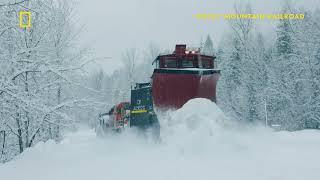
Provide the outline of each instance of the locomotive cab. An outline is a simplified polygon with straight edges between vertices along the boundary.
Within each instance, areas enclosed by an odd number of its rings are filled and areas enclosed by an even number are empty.
[[[160,69],[158,68],[165,69],[173,68],[180,69],[191,68],[210,69],[214,69],[214,61],[216,57],[214,56],[201,55],[200,53],[200,49],[186,49],[186,45],[176,45],[175,52],[174,50],[173,54],[163,55],[158,56],[154,61],[153,64],[155,64],[156,69]]]

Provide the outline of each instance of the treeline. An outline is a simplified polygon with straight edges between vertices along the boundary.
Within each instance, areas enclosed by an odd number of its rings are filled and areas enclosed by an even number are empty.
[[[78,81],[74,78],[78,76],[79,71],[86,63],[85,51],[75,50],[74,44],[77,33],[73,26],[73,6],[69,0],[33,0],[10,4],[5,4],[0,6],[0,116],[0,163],[10,160],[11,158],[40,141],[45,141],[49,139],[59,140],[61,137],[61,132],[66,128],[72,128],[77,119],[76,113],[72,112],[72,107],[85,105],[87,101],[77,97]],[[19,28],[19,15],[20,11],[30,11],[32,16],[31,28]]]
[[[0,4],[0,135],[0,163],[8,161],[25,150],[40,141],[54,140],[59,141],[65,129],[75,129],[77,123],[87,123],[93,127],[97,120],[99,113],[105,112],[115,104],[130,99],[130,87],[137,81],[143,82],[149,80],[152,72],[151,63],[160,52],[158,47],[152,42],[145,50],[139,50],[134,48],[125,50],[122,55],[123,68],[116,71],[110,77],[102,70],[94,71],[83,67],[96,60],[86,49],[79,49],[76,43],[79,32],[74,21],[74,6],[73,1],[65,0],[33,0],[9,4]],[[30,11],[32,16],[31,28],[19,28],[19,15],[20,11]]]
[[[320,38],[319,11],[312,11],[296,8],[289,4],[285,4],[279,13],[294,14],[304,13],[305,17],[302,21],[289,19],[279,20],[275,28],[275,35],[261,33],[257,29],[257,25],[253,19],[230,20],[230,30],[221,38],[220,42],[214,41],[208,36],[205,40],[201,40],[199,44],[204,54],[217,56],[216,63],[217,68],[222,70],[217,89],[217,102],[226,114],[238,121],[246,123],[260,123],[285,130],[298,130],[308,128],[319,128],[320,121]],[[137,82],[148,82],[152,73],[151,63],[160,52],[173,53],[169,50],[164,51],[152,43],[146,50],[140,51],[133,49],[126,50],[123,54],[124,67],[116,71],[111,76],[105,75],[102,71],[91,75],[95,87],[102,92],[105,102],[109,102],[105,109],[100,110],[105,111],[113,105],[122,101],[130,101],[130,86]],[[235,13],[254,14],[250,4],[244,5],[235,5]]]
[[[275,39],[271,35],[264,36],[256,30],[254,20],[231,21],[230,25],[232,32],[220,43],[216,54],[219,67],[222,71],[222,75],[218,87],[218,102],[229,115],[241,121],[258,122],[266,123],[268,126],[276,125],[282,129],[289,130],[296,130],[308,128],[319,128],[320,122],[320,37],[319,10],[313,12],[303,9],[298,9],[289,4],[285,4],[281,13],[305,13],[305,20],[281,20],[277,23]],[[247,6],[237,7],[235,11],[243,13],[253,13],[249,4]]]

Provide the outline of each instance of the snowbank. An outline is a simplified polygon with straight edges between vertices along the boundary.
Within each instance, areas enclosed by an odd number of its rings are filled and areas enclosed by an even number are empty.
[[[319,131],[281,132],[274,132],[269,129],[258,127],[249,130],[251,131],[232,128],[228,120],[214,103],[203,99],[195,99],[190,101],[182,108],[174,112],[169,112],[161,118],[161,131],[162,143],[156,143],[139,138],[133,130],[124,133],[118,136],[111,136],[104,139],[97,138],[93,130],[82,130],[73,134],[68,134],[62,142],[58,144],[51,141],[44,143],[40,143],[25,152],[14,160],[10,162],[0,166],[0,178],[6,180],[93,180],[110,179],[114,180],[121,179],[130,180],[139,179],[158,180],[181,179],[185,180],[206,179],[232,180],[237,179],[255,180],[316,179],[320,178],[319,154],[320,146],[319,140],[320,136]]]

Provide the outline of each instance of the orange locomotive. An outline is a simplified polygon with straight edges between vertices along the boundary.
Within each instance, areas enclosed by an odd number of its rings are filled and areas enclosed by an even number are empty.
[[[107,113],[101,114],[99,115],[99,119],[100,127],[102,127],[105,132],[106,128],[110,128],[114,130],[119,130],[125,127],[129,126],[130,108],[130,103],[128,102],[122,102],[112,107],[110,111]]]

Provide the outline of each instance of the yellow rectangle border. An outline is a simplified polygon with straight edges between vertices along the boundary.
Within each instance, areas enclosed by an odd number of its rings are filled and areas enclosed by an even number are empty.
[[[146,110],[134,110],[130,112],[134,114],[139,113],[146,113],[148,111]]]
[[[31,12],[29,11],[20,11],[20,21],[19,25],[20,23],[20,28],[30,28],[31,26]],[[28,23],[26,24],[23,23],[23,19],[24,15],[27,15],[28,21]]]

